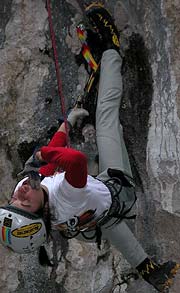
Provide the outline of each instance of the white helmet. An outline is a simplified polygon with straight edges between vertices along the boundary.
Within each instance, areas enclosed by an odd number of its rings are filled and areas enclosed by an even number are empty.
[[[28,253],[32,252],[38,248],[46,241],[47,235],[45,226],[44,222],[42,218],[36,214],[25,211],[10,205],[4,207],[0,207],[0,242],[5,246],[11,248],[14,252],[21,253]]]

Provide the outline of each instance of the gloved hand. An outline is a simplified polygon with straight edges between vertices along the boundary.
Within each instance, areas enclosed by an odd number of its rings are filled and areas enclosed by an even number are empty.
[[[36,150],[33,154],[26,162],[23,170],[19,173],[18,172],[18,176],[28,176],[29,178],[30,184],[32,188],[33,189],[37,189],[37,191],[40,187],[40,185],[41,179],[39,173],[39,168],[47,163],[41,161],[36,158],[36,153],[40,150]]]
[[[82,108],[78,108],[76,105],[71,111],[68,116],[67,119],[67,120],[73,128],[79,118],[83,119],[84,118],[88,116],[89,116],[89,115],[88,111]]]

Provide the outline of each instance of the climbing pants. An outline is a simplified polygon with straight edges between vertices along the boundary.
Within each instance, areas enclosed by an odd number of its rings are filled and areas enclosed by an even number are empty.
[[[101,64],[100,78],[98,96],[96,115],[96,128],[97,142],[99,154],[99,173],[98,178],[102,180],[108,180],[107,169],[110,168],[119,169],[132,177],[132,174],[128,155],[123,137],[123,130],[119,120],[119,110],[121,101],[122,89],[121,65],[122,61],[120,55],[115,50],[111,49],[104,52],[102,57]],[[143,249],[125,222],[121,221],[119,224],[107,229],[102,229],[102,238],[107,239],[119,250],[133,267],[137,267],[147,256]]]

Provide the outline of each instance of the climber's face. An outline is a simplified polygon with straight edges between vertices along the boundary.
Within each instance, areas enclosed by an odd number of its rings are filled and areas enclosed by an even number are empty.
[[[41,187],[37,190],[32,188],[29,183],[29,181],[28,179],[24,181],[21,186],[20,185],[14,193],[10,202],[10,204],[14,206],[29,212],[35,213],[36,212],[41,208],[43,207],[44,201],[44,196],[43,191]]]

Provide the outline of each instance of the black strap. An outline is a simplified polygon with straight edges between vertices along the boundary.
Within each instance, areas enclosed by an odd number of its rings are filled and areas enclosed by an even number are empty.
[[[133,178],[127,174],[124,174],[121,170],[117,169],[108,168],[107,172],[110,178],[117,178],[121,180],[122,184],[122,186],[127,187],[134,187],[135,185],[133,181]]]
[[[81,232],[79,231],[72,232],[70,231],[59,231],[63,238],[70,239],[74,238]]]
[[[100,251],[101,248],[101,242],[102,232],[100,226],[97,225],[96,228],[96,240],[97,246]]]

